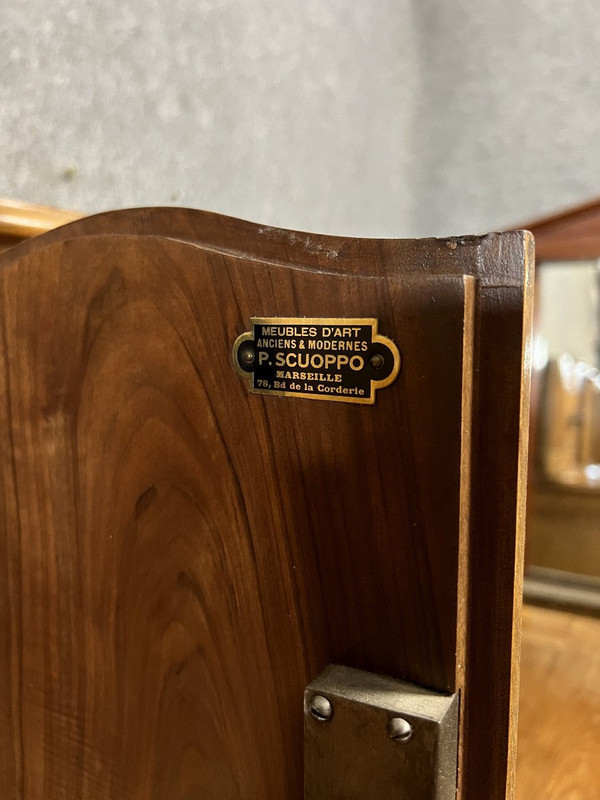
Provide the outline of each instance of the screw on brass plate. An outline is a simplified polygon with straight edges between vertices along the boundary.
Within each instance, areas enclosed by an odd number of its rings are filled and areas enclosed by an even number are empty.
[[[331,702],[325,697],[321,695],[313,695],[309,703],[309,708],[310,712],[315,719],[321,722],[326,722],[330,720],[333,715],[333,707]]]
[[[384,363],[384,359],[382,355],[376,353],[371,356],[369,361],[370,365],[373,369],[380,369]]]
[[[387,728],[388,734],[392,740],[404,743],[408,742],[412,737],[413,733],[413,729],[410,723],[406,720],[400,717],[395,717],[388,720]]]
[[[255,352],[250,346],[246,346],[241,349],[240,354],[241,361],[246,364],[249,365],[253,363],[255,359]]]

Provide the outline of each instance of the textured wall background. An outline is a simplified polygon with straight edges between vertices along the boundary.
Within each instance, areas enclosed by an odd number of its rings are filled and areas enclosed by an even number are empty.
[[[600,4],[595,0],[325,0],[115,0],[0,0],[0,194],[87,211],[135,205],[169,204],[196,206],[283,226],[356,235],[440,235],[473,232],[510,225],[600,194]]]

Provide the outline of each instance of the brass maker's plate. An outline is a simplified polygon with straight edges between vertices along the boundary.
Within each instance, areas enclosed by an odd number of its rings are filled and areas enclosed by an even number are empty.
[[[400,354],[394,342],[378,333],[378,320],[374,318],[311,318],[251,317],[251,330],[240,335],[233,345],[233,362],[236,369],[247,381],[250,392],[273,395],[367,404],[375,404],[377,390],[389,386],[396,378],[400,370]]]

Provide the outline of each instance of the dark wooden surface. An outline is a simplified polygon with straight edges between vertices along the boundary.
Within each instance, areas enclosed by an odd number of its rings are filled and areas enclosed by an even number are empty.
[[[159,210],[114,213],[78,222],[16,247],[2,257],[3,403],[5,552],[0,611],[3,618],[2,692],[8,713],[1,724],[2,780],[17,798],[52,800],[60,798],[296,798],[301,796],[301,690],[330,660],[387,673],[440,689],[465,689],[463,798],[504,798],[512,786],[522,531],[518,481],[523,482],[526,406],[523,325],[531,290],[522,291],[529,242],[517,233],[462,240],[360,241],[282,232],[199,212]],[[249,395],[229,364],[230,345],[252,315],[378,316],[381,332],[397,340],[404,366],[397,384],[380,392],[376,408]],[[476,371],[472,427],[468,386],[471,360]],[[473,298],[474,328],[468,323]]]
[[[532,232],[536,241],[536,254],[538,262],[546,260],[562,260],[597,259],[600,255],[600,200],[595,200],[588,203],[569,209],[548,217],[531,222],[523,227]]]
[[[0,253],[13,247],[22,241],[21,237],[11,236],[4,234],[0,231]]]

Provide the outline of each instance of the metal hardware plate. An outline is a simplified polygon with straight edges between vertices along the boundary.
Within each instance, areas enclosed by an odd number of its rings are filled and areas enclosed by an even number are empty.
[[[342,666],[330,665],[304,691],[304,728],[305,800],[446,800],[453,800],[456,795],[459,695],[447,696],[401,681]]]
[[[397,378],[400,368],[400,354],[394,342],[378,333],[378,320],[374,318],[321,318],[251,317],[251,330],[240,335],[234,343],[232,356],[234,367],[246,381],[250,392],[262,394],[367,404],[375,404],[377,390],[389,386]]]

